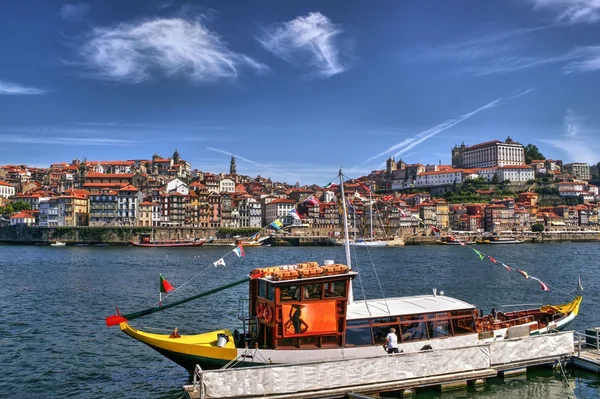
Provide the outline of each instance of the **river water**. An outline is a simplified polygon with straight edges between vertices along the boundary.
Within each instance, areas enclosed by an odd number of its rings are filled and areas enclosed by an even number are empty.
[[[0,286],[0,397],[91,398],[178,398],[182,396],[181,386],[189,382],[187,372],[151,349],[121,333],[117,327],[107,328],[104,323],[105,316],[113,314],[116,306],[126,313],[152,306],[158,301],[159,273],[181,289],[165,301],[180,299],[243,278],[252,268],[329,259],[344,263],[344,252],[342,247],[246,248],[246,258],[237,258],[232,252],[225,256],[226,267],[212,268],[212,263],[227,253],[228,247],[211,247],[172,249],[153,249],[129,247],[55,247],[2,245],[0,249],[0,268],[2,279]],[[600,313],[595,304],[599,303],[600,261],[600,243],[562,243],[558,244],[531,244],[476,247],[500,261],[523,270],[547,283],[551,288],[551,292],[543,292],[538,283],[478,257],[470,248],[455,246],[412,246],[393,248],[356,248],[354,255],[361,277],[354,285],[355,297],[398,296],[428,294],[435,288],[486,310],[514,304],[558,304],[570,301],[580,275],[585,291],[580,314],[571,326],[579,331],[600,325]],[[547,369],[529,371],[527,377],[511,380],[491,379],[482,391],[468,390],[442,395],[434,391],[419,393],[418,398],[454,397],[461,398],[600,398],[600,378],[594,374],[567,368],[567,381],[560,373]],[[242,285],[209,297],[136,320],[135,327],[168,331],[176,327],[184,334],[238,326],[237,318],[238,299],[247,297],[247,285]]]

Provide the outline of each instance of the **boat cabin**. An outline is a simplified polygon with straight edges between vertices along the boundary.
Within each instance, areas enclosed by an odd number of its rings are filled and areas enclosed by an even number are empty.
[[[396,329],[399,343],[477,333],[475,322],[477,312],[474,306],[453,298],[433,295],[360,301],[348,304],[351,280],[358,275],[345,265],[328,262],[321,266],[316,262],[254,269],[251,274],[249,297],[249,316],[244,326],[244,340],[236,339],[236,346],[251,345],[271,349],[310,349],[382,345],[391,327]]]

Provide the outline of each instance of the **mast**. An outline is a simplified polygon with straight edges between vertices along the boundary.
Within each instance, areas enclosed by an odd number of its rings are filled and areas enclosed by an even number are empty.
[[[340,185],[340,189],[343,211],[344,235],[345,240],[344,241],[345,248],[346,260],[347,265],[350,270],[352,269],[351,264],[351,258],[349,240],[348,224],[347,215],[347,210],[344,189],[344,184],[342,170],[340,169],[339,173]],[[348,300],[348,304],[353,302],[352,282],[351,279],[349,283]]]
[[[370,212],[370,238],[372,242],[373,240],[373,216],[372,197],[372,185],[371,188],[369,191]]]

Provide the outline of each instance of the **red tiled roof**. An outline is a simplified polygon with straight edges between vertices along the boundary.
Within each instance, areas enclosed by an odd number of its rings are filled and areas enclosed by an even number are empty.
[[[8,186],[12,187],[13,186],[8,183],[4,181],[0,180],[0,185],[3,186]]]
[[[11,214],[10,219],[25,219],[23,218],[35,219],[35,217],[29,214],[22,212],[19,213],[14,215],[12,215]]]
[[[482,148],[483,147],[494,145],[502,142],[498,140],[492,140],[494,141],[490,141],[477,144],[466,148],[465,151]]]
[[[135,187],[131,185],[127,185],[123,187],[118,191],[123,191],[138,192],[139,190]]]
[[[281,203],[294,204],[297,202],[295,201],[290,199],[286,199],[280,198],[278,199],[276,199],[270,202],[269,204],[276,204]]]
[[[135,175],[133,174],[128,173],[118,174],[108,174],[92,172],[87,174],[86,179],[89,178],[113,178],[126,179],[131,178]]]

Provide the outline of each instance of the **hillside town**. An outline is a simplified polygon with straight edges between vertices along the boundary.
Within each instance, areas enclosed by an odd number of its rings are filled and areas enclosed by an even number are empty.
[[[343,222],[338,182],[306,186],[275,182],[269,178],[246,176],[237,172],[235,157],[231,158],[229,173],[212,174],[195,169],[176,152],[166,159],[156,154],[147,160],[95,161],[83,160],[51,164],[49,168],[38,168],[25,165],[0,165],[0,224],[47,227],[78,226],[113,227],[117,226],[227,228],[247,228],[260,229],[279,220],[283,232],[288,227],[306,230],[318,235],[339,232]],[[392,236],[426,227],[436,231],[493,232],[524,232],[533,230],[599,230],[599,187],[591,182],[598,180],[598,166],[578,162],[565,164],[560,160],[530,158],[532,146],[535,154],[538,148],[530,144],[526,147],[508,137],[505,141],[495,140],[468,146],[463,143],[451,149],[452,165],[408,164],[390,157],[385,168],[345,183],[349,219],[355,233],[365,235],[372,230],[377,235]]]

